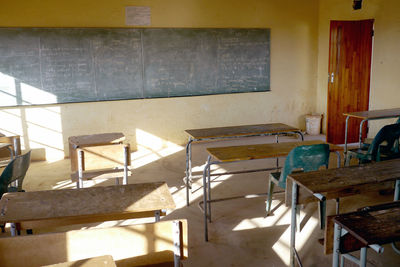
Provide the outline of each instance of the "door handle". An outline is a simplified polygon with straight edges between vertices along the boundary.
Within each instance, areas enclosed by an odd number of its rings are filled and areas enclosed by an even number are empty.
[[[330,76],[330,82],[333,83],[334,81],[334,73],[332,72]]]

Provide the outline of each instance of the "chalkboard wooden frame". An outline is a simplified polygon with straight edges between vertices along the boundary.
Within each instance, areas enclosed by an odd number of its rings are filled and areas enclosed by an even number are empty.
[[[270,91],[270,30],[265,28],[237,29],[215,28],[42,28],[0,28],[0,106],[12,106],[136,99],[205,95],[233,93]]]

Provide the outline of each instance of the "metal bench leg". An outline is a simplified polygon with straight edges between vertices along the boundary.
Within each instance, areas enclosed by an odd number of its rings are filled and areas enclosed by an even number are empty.
[[[332,266],[335,267],[339,267],[339,263],[340,251],[339,252],[340,241],[342,229],[339,225],[335,223],[334,226],[334,236],[333,253]],[[342,258],[341,260],[343,263],[343,258],[341,257]]]
[[[366,267],[367,257],[367,247],[363,247],[362,249],[361,247],[360,254],[360,267]]]
[[[14,223],[10,223],[11,227],[10,231],[11,229],[11,236],[16,236],[17,235],[16,224]]]
[[[209,165],[211,160],[211,156],[208,156],[207,162],[204,168],[203,173],[203,205],[204,213],[204,221],[205,233],[204,231],[205,236],[205,240],[207,243],[208,239],[208,211],[207,206],[208,208],[207,193],[207,176]]]
[[[400,200],[400,179],[397,179],[395,185],[394,200],[395,201]]]
[[[180,263],[181,257],[181,246],[182,246],[180,238],[181,234],[181,230],[180,223],[179,221],[173,221],[173,233],[174,251],[174,267],[180,267],[181,265],[181,261]]]
[[[190,136],[187,144],[186,147],[186,182],[185,180],[186,188],[186,203],[188,207],[190,204],[190,202],[189,197],[190,199],[189,192],[189,188],[191,191],[192,185],[192,171],[191,152],[191,144],[193,141],[191,137]]]
[[[124,148],[124,172],[122,184],[127,185],[128,183],[128,170],[129,154],[129,150],[130,150],[128,145],[125,145]]]
[[[295,267],[295,253],[296,255],[295,248],[295,244],[296,226],[297,208],[297,192],[298,188],[297,184],[293,181],[292,189],[292,193],[291,212],[291,230],[290,249],[290,265],[291,267]]]
[[[347,166],[346,164],[348,159],[347,158],[347,151],[348,151],[347,147],[347,143],[348,129],[348,121],[350,117],[351,116],[347,116],[346,118],[345,125],[345,140],[344,155],[344,165]]]
[[[160,210],[156,210],[158,211],[155,211],[155,222],[159,222],[160,221],[160,217],[161,213]]]
[[[77,188],[83,188],[83,174],[84,154],[83,150],[79,149],[78,148],[77,154],[78,152],[78,177]]]

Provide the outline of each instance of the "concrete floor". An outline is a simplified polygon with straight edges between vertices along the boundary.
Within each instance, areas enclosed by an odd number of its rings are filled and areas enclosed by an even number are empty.
[[[265,217],[265,198],[239,199],[221,202],[213,204],[213,221],[209,227],[209,242],[204,242],[203,221],[203,216],[198,204],[202,196],[201,179],[197,179],[191,199],[191,205],[187,208],[183,180],[185,173],[185,149],[180,147],[172,153],[164,153],[160,151],[152,151],[136,156],[133,152],[133,175],[130,179],[130,183],[136,183],[156,181],[166,181],[174,198],[177,208],[169,213],[163,220],[184,218],[188,220],[189,230],[189,258],[184,261],[184,266],[287,266],[289,261],[290,210],[283,202],[283,194],[274,195],[272,216]],[[323,231],[319,229],[317,208],[316,204],[310,204],[301,210],[302,224],[302,231],[297,234],[297,247],[304,266],[331,266],[331,255],[324,255],[322,246],[317,240],[323,237]],[[70,163],[68,158],[57,162],[32,162],[24,182],[24,189],[28,191],[69,188],[76,186],[69,181],[69,173]],[[262,172],[242,174],[214,176],[213,188],[212,192],[214,197],[225,197],[246,194],[267,192],[267,172]],[[225,141],[197,143],[193,145],[193,164],[195,175],[200,175],[207,156],[206,147],[210,147],[275,142],[274,137],[253,137]],[[382,196],[378,194],[373,194],[341,199],[341,212],[347,212],[366,205],[391,201],[393,196]],[[400,255],[395,254],[390,246],[385,246],[385,252],[379,255],[372,251],[368,252],[368,266],[400,266]],[[272,167],[275,163],[275,159],[269,160],[257,160],[217,166],[220,171],[228,171]],[[334,214],[334,201],[328,201],[328,214]],[[296,141],[295,137],[280,137],[280,141]],[[331,167],[336,167],[336,156],[331,154]],[[325,136],[306,136],[306,140],[313,139],[323,139]],[[94,186],[111,185],[113,181],[105,181]],[[79,226],[57,229],[58,231],[83,227]],[[355,266],[347,262],[346,266]],[[94,228],[100,225],[89,225]],[[122,223],[132,223],[128,221]]]

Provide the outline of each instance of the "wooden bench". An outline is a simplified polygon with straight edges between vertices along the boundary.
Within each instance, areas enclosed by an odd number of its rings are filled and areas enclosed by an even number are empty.
[[[111,255],[118,267],[133,266],[146,266],[157,265],[163,263],[170,263],[170,266],[180,266],[180,261],[188,256],[187,247],[188,237],[187,220],[180,220],[178,221],[167,221],[152,223],[96,229],[90,229],[70,231],[61,233],[54,233],[2,238],[0,240],[0,258],[1,266],[6,267],[14,267],[31,266],[40,266],[79,260],[105,255]]]

